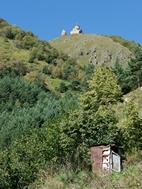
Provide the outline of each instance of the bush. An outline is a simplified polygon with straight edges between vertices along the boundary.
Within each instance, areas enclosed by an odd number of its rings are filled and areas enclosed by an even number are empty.
[[[32,54],[31,54],[28,61],[30,62],[28,63],[33,63],[35,59],[35,56]]]
[[[80,82],[76,80],[73,80],[69,86],[72,90],[79,90],[80,88]]]
[[[59,88],[58,86],[57,91],[59,91],[61,93],[65,93],[68,89],[68,88],[63,81],[62,83],[61,81]]]
[[[7,29],[6,33],[6,37],[10,39],[14,39],[15,35],[13,33],[11,29]]]
[[[50,74],[50,69],[49,71],[48,66],[43,66],[42,71],[44,74]]]

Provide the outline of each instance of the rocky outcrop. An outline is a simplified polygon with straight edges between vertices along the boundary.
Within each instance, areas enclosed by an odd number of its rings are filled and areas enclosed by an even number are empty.
[[[113,40],[106,36],[93,34],[84,34],[82,35],[66,35],[63,39],[61,38],[53,40],[50,42],[52,46],[66,53],[71,57],[76,58],[78,63],[85,65],[87,63],[95,65],[106,64],[113,65],[116,61],[116,59],[119,59],[119,63],[125,65],[127,64],[129,60],[133,57],[133,53],[127,48],[118,43],[113,41]]]

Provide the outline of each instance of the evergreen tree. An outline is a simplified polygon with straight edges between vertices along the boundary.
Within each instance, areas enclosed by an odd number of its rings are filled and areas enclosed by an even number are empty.
[[[59,88],[57,90],[61,93],[63,93],[67,91],[68,89],[68,88],[63,81],[62,83],[61,81]]]
[[[133,57],[130,62],[128,64],[128,68],[130,72],[130,78],[133,83],[133,89],[134,89],[141,86],[142,84],[142,48],[138,46],[135,51],[136,55],[134,59]]]
[[[119,63],[119,59],[117,58],[113,67],[112,68],[113,71],[117,77],[118,81],[118,83],[120,86],[122,90],[123,94],[126,94],[131,91],[132,85],[130,78],[128,76],[131,74],[128,72],[131,72],[127,69],[125,69],[121,66],[123,65]]]

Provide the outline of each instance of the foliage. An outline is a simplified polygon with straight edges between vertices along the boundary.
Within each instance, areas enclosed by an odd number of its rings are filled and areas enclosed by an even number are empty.
[[[126,104],[123,121],[117,118],[113,109],[113,105],[120,101],[122,96],[121,87],[124,94],[132,90],[141,85],[141,49],[136,49],[136,57],[129,62],[126,70],[119,64],[119,56],[112,71],[106,65],[100,66],[96,66],[94,71],[94,65],[89,64],[88,66],[80,65],[74,58],[70,58],[68,55],[58,51],[54,48],[46,41],[40,40],[30,31],[23,31],[15,25],[11,26],[4,20],[0,18],[0,40],[1,44],[0,49],[0,57],[1,61],[0,68],[0,160],[0,188],[8,189],[15,188],[27,188],[29,184],[33,182],[38,178],[40,171],[46,169],[53,174],[64,165],[68,174],[61,174],[60,186],[72,187],[74,182],[78,182],[77,187],[91,187],[88,183],[88,178],[85,173],[79,170],[90,169],[90,155],[88,150],[91,145],[103,143],[121,143],[129,151],[136,149],[141,149],[141,130],[142,122],[139,117],[136,105],[131,102]],[[56,94],[52,91],[55,87],[56,82]],[[82,93],[79,101],[79,93]],[[114,177],[120,177],[116,174]],[[52,84],[52,88],[48,87]],[[120,84],[121,88],[117,85]]]
[[[42,72],[45,74],[50,74],[50,72],[48,66],[45,65],[42,69]]]
[[[56,154],[59,153],[58,144],[58,140],[57,133],[56,129],[47,128],[47,129],[38,130],[34,130],[26,136],[21,136],[20,140],[15,140],[12,144],[8,151],[6,149],[1,155],[1,159],[2,157],[0,164],[1,164],[1,168],[0,177],[3,188],[22,188],[27,185],[31,183],[37,178],[37,174],[39,170],[44,168],[46,164],[51,162],[52,160],[56,160],[56,158],[60,155]],[[8,157],[9,161],[6,161]]]
[[[92,78],[89,82],[90,90],[83,94],[80,99],[80,103],[81,107],[79,111],[71,113],[69,117],[61,123],[61,143],[60,141],[62,147],[65,152],[66,156],[71,163],[75,163],[75,166],[82,163],[81,162],[87,165],[89,161],[89,157],[87,153],[87,148],[95,144],[110,143],[116,143],[118,138],[118,129],[117,125],[116,125],[118,121],[113,110],[111,108],[111,104],[117,103],[118,100],[121,100],[122,93],[120,88],[117,84],[117,80],[113,72],[109,68],[105,66],[96,67],[93,74]],[[73,147],[76,146],[76,148]]]
[[[68,80],[73,80],[75,78],[79,79],[77,78],[78,74],[78,68],[79,68],[76,63],[75,59],[70,58],[65,62],[67,63],[63,65],[62,70],[62,77],[60,78]]]
[[[136,53],[136,54],[135,58],[132,58],[130,62],[128,64],[128,68],[130,72],[130,76],[129,76],[131,81],[132,81],[134,86],[133,89],[137,89],[136,88],[141,86],[142,84],[142,48],[138,47],[137,47],[135,51]]]
[[[71,82],[71,86],[69,86],[71,90],[81,91],[86,89],[86,80],[91,76],[92,72],[94,66],[89,64],[84,67],[79,64],[78,63],[75,58],[71,58],[66,53],[60,52],[56,49],[51,46],[47,41],[43,40],[39,40],[37,36],[36,36],[30,31],[24,31],[15,25],[12,26],[2,19],[1,24],[3,25],[0,29],[0,39],[1,45],[0,50],[1,52],[0,57],[2,62],[1,66],[7,67],[7,69],[11,69],[13,71],[17,74],[21,75],[21,74],[26,76],[26,78],[34,72],[43,72],[45,75],[45,81],[49,80],[48,79],[46,74],[50,74],[54,80],[51,88],[49,89],[54,90],[60,86],[56,84],[56,79],[66,80]],[[48,86],[44,82],[44,86]],[[31,81],[30,77],[28,81]],[[84,80],[85,75],[86,79]],[[77,85],[75,84],[80,83]],[[76,81],[76,83],[73,82]]]
[[[129,101],[125,103],[124,112],[125,117],[122,122],[121,125],[122,139],[123,143],[122,143],[126,151],[131,152],[136,148],[141,149],[142,147],[142,121],[139,117],[138,108],[138,104],[136,103],[131,99]]]
[[[0,28],[4,27],[8,25],[8,21],[7,23],[4,19],[0,18]]]
[[[122,96],[121,88],[120,87],[117,83],[117,79],[115,75],[108,67],[104,65],[105,66],[96,67],[92,76],[92,78],[89,82],[88,81],[90,90],[85,93],[81,98],[81,104],[84,110],[87,111],[96,111],[100,105],[105,105],[114,104],[119,101],[121,100]]]
[[[24,80],[19,76],[8,74],[9,75],[2,76],[0,82],[0,101],[1,99],[0,106],[0,127],[1,131],[0,136],[1,142],[0,147],[3,148],[9,145],[16,137],[20,137],[21,134],[27,133],[30,128],[40,128],[44,126],[48,122],[59,115],[63,111],[64,113],[66,108],[67,110],[69,105],[71,107],[70,102],[71,98],[74,102],[76,98],[73,99],[73,96],[69,95],[67,100],[65,104],[64,99],[59,99],[53,93],[47,92],[41,86],[34,83],[30,83]],[[72,104],[73,107],[77,105]]]
[[[135,58],[131,58],[131,59],[128,63],[127,68],[126,66],[125,70],[119,62],[119,59],[117,59],[112,69],[116,75],[118,79],[118,82],[122,89],[123,93],[124,94],[125,94],[133,90],[134,90],[142,85],[142,70],[141,72],[142,64],[142,50],[138,45],[135,49]]]
[[[117,58],[115,63],[113,67],[112,68],[113,71],[117,77],[118,81],[119,84],[122,90],[123,94],[126,94],[132,90],[133,83],[131,82],[128,76],[129,76],[129,74],[128,69],[124,69],[122,65],[119,63],[119,59]]]
[[[63,93],[67,91],[68,89],[68,88],[63,81],[62,83],[61,81],[59,88],[57,88],[57,92],[58,91],[61,93]]]
[[[137,45],[134,41],[129,41],[125,39],[121,38],[123,37],[117,36],[110,36],[111,39],[115,42],[119,43],[123,46],[128,48],[130,51],[134,53],[135,51],[135,49]]]
[[[80,82],[76,80],[73,80],[69,86],[72,90],[74,90],[79,91],[80,89]]]
[[[105,143],[105,144],[117,142],[118,136],[118,129],[116,125],[117,121],[113,111],[109,108],[101,106],[97,112],[95,114],[95,112],[90,115],[85,112],[80,112],[82,111],[72,113],[69,117],[63,121],[60,127],[61,127],[61,145],[65,153],[65,155],[67,159],[67,161],[71,162],[72,168],[78,166],[90,166],[90,155],[88,151],[89,147],[93,145]],[[76,148],[73,147],[76,146]]]
[[[127,160],[124,164],[123,171],[120,173],[116,172],[112,172],[111,174],[104,172],[101,174],[97,172],[93,172],[93,173],[86,169],[80,170],[82,169],[70,170],[69,170],[65,167],[60,168],[60,169],[57,173],[57,170],[53,175],[48,172],[44,171],[41,171],[39,175],[39,179],[28,188],[30,189],[45,189],[50,188],[55,189],[62,188],[67,189],[71,188],[84,189],[94,189],[94,187],[98,189],[107,188],[109,189],[116,188],[116,189],[121,188],[125,189],[134,188],[141,189],[142,183],[142,176],[141,171],[142,167],[141,162],[141,157],[138,159],[136,159],[136,155],[141,156],[141,152],[136,152],[132,154],[134,155],[128,155]],[[130,158],[131,159],[134,158],[131,162],[129,165]]]
[[[10,39],[14,39],[15,36],[11,29],[12,28],[7,28],[6,32],[5,33],[5,37],[9,38]]]
[[[21,78],[19,76],[13,77],[12,77],[10,75],[3,77],[0,81],[0,99],[1,103],[0,110],[2,111],[8,109],[6,105],[7,104],[11,104],[12,102],[12,107],[11,107],[12,109],[14,105],[17,100],[18,100],[21,105],[27,104],[28,103],[31,107],[37,100],[38,95],[40,92],[41,88],[34,84],[31,84],[25,81]],[[8,102],[11,101],[11,103]],[[4,107],[3,105],[4,103]]]
[[[87,65],[89,66],[84,66],[83,69],[85,71],[86,75],[88,74],[92,74],[94,71],[94,65],[92,64]]]
[[[22,188],[35,180],[37,176],[38,171],[53,162],[60,158],[62,150],[60,150],[59,141],[59,124],[62,119],[67,116],[70,110],[77,108],[77,97],[74,97],[71,93],[67,93],[64,98],[60,98],[53,93],[47,92],[42,88],[38,85],[34,83],[30,83],[26,81],[20,76],[16,76],[15,74],[7,72],[1,72],[0,93],[1,98],[0,115],[0,142],[1,140],[0,149],[0,182],[3,188]]]

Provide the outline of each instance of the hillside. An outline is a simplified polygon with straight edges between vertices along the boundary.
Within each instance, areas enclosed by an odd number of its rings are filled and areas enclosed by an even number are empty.
[[[91,189],[97,184],[98,188],[112,188],[122,186],[125,188],[133,188],[142,185],[141,173],[142,141],[142,92],[141,88],[142,84],[142,49],[140,45],[117,36],[105,36],[90,34],[69,35],[49,41],[41,40],[30,31],[25,31],[15,25],[11,25],[4,20],[0,18],[0,188],[4,189],[43,188],[62,188]],[[90,147],[98,144],[116,144],[123,147],[124,151],[123,158],[124,170],[120,173],[113,173],[105,176],[91,171],[92,163],[90,156]]]
[[[136,64],[135,62],[140,62],[141,60],[141,45],[132,41],[127,40],[122,38],[119,36],[107,36],[92,34],[78,34],[70,35],[72,34],[68,35],[65,35],[55,39],[54,39],[48,42],[54,47],[61,53],[67,53],[69,57],[74,58],[76,61],[77,66],[78,64],[78,68],[85,70],[86,67],[90,68],[91,66],[93,67],[99,65],[106,64],[110,67],[115,69],[114,70],[118,78],[119,85],[121,86],[124,95],[125,94],[126,94],[133,90],[135,90],[138,86],[142,86],[140,81],[139,85],[137,80],[141,81],[141,76],[137,76],[142,74],[141,73],[141,63]],[[80,80],[82,84],[88,77],[87,77],[82,73],[80,73],[79,81]],[[133,63],[136,67],[137,68],[133,68]],[[83,76],[85,79],[84,81],[82,78]],[[130,71],[132,75],[130,77]],[[137,86],[135,85],[137,82]]]
[[[99,65],[103,63],[106,63],[113,66],[118,58],[120,63],[125,67],[130,59],[134,56],[134,49],[137,45],[136,43],[128,41],[119,37],[115,36],[111,37],[99,35],[91,34],[69,35],[57,38],[53,40],[48,42],[43,40],[39,40],[31,31],[24,31],[15,25],[11,25],[1,18],[0,20],[0,68],[5,69],[3,68],[11,69],[18,73],[22,72],[24,78],[29,81],[39,81],[50,90],[58,92],[62,91],[62,82],[65,87],[65,92],[69,88],[76,89],[80,85],[86,88],[87,84],[85,83],[92,73],[95,65]]]
[[[92,64],[95,65],[105,63],[112,65],[114,64],[117,58],[119,58],[121,64],[126,65],[130,59],[134,54],[133,49],[137,44],[133,42],[128,41],[116,36],[114,37],[105,36],[93,34],[81,34],[77,35],[68,35],[57,38],[50,41],[49,42],[52,46],[56,48],[60,51],[67,53],[70,56],[76,58],[78,63],[82,65]]]
[[[55,91],[55,88],[58,88],[63,81],[66,85],[71,83],[69,82],[76,78],[78,80],[79,78],[77,72],[79,69],[77,65],[72,68],[75,63],[75,61],[68,57],[68,54],[60,53],[46,41],[37,39],[39,38],[30,31],[24,31],[15,25],[11,25],[4,20],[0,18],[0,69],[11,70],[18,74],[23,75],[24,78],[30,82],[35,81],[43,82],[44,86],[48,86],[49,90]],[[72,66],[69,65],[71,62]]]

